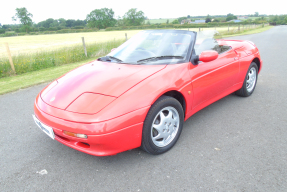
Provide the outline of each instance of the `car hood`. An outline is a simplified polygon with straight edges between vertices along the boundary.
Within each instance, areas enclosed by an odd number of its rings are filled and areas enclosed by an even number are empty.
[[[41,97],[44,102],[51,106],[64,110],[68,108],[70,104],[71,104],[80,97],[85,100],[86,96],[81,97],[81,95],[85,94],[93,94],[98,95],[102,97],[117,98],[125,92],[137,84],[145,79],[161,70],[167,66],[165,65],[138,65],[120,64],[107,62],[95,61],[94,62],[87,64],[76,69],[68,73],[55,81],[45,88],[41,93]],[[103,99],[111,101],[114,99]],[[92,95],[91,97],[96,97]]]

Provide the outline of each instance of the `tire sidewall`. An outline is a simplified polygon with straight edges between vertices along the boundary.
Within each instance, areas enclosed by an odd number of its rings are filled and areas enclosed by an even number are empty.
[[[184,113],[181,105],[177,100],[172,97],[166,96],[162,96],[152,105],[148,113],[144,122],[142,136],[142,145],[144,144],[146,149],[145,150],[153,154],[160,154],[166,152],[174,146],[178,139],[181,133],[183,125],[184,119]],[[161,147],[156,146],[153,142],[151,136],[151,132],[152,126],[154,119],[158,113],[159,111],[168,106],[172,107],[176,109],[179,115],[180,121],[178,131],[174,139],[167,146]]]
[[[243,83],[244,88],[243,90],[246,95],[249,96],[254,92],[257,82],[258,78],[258,68],[256,64],[257,63],[252,62],[249,67],[245,77],[244,84]],[[248,74],[250,70],[253,66],[254,67],[256,71],[256,79],[254,87],[253,87],[252,91],[249,92],[247,89],[247,86],[246,88]]]

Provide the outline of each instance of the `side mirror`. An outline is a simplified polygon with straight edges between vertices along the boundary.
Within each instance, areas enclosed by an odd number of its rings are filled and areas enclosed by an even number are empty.
[[[112,52],[117,48],[113,48],[112,50],[111,48],[111,52]]]
[[[218,58],[218,52],[210,50],[208,51],[203,51],[199,56],[199,61],[205,62],[209,62],[214,60]]]

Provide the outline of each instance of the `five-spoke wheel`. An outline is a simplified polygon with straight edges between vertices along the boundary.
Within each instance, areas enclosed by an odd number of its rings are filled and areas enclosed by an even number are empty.
[[[184,116],[182,105],[175,98],[167,96],[162,96],[152,105],[150,109],[144,122],[142,138],[142,149],[152,154],[159,154],[163,153],[167,151],[174,146],[176,142],[180,135],[183,126]]]
[[[179,115],[176,109],[172,107],[169,106],[164,108],[158,112],[159,113],[155,116],[151,129],[151,137],[154,144],[159,147],[164,147],[171,143],[175,137],[178,131],[179,127]]]

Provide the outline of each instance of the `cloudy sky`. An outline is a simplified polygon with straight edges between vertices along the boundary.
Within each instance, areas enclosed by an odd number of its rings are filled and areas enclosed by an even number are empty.
[[[50,18],[57,19],[61,18],[68,19],[85,19],[87,14],[93,10],[107,7],[108,8],[112,8],[115,13],[115,16],[122,16],[131,8],[136,8],[143,11],[147,17],[151,19],[164,18],[175,18],[189,15],[194,16],[211,14],[209,15],[225,15],[229,13],[232,13],[236,15],[247,14],[254,14],[254,12],[259,12],[259,14],[287,14],[286,4],[285,0],[274,0],[269,2],[260,0],[202,0],[196,1],[178,0],[174,1],[160,0],[146,0],[142,1],[136,0],[81,0],[77,1],[57,0],[9,0],[1,3],[0,12],[0,24],[13,24],[11,17],[15,15],[15,9],[17,8],[26,7],[29,12],[33,14],[33,21],[37,23]]]

